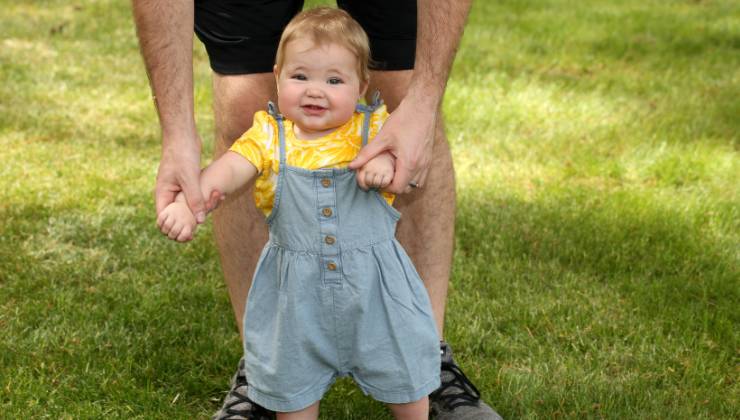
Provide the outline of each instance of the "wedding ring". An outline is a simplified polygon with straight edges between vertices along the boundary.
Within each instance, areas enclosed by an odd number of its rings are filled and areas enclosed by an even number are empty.
[[[413,188],[418,188],[420,187],[418,183],[414,181],[412,181],[408,183],[409,186]]]

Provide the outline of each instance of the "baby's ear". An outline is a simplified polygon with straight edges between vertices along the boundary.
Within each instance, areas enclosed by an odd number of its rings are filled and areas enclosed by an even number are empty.
[[[369,85],[369,81],[365,80],[366,81],[362,81],[360,85],[360,97],[364,97],[365,95]]]

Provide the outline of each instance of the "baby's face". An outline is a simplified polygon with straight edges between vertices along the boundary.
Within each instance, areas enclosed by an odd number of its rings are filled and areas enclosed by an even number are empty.
[[[338,44],[317,45],[310,40],[297,39],[286,45],[283,66],[279,73],[275,69],[278,89],[278,104],[280,112],[288,119],[294,122],[294,130],[297,137],[303,139],[314,139],[327,134],[347,122],[352,116],[359,98],[364,94],[367,84],[361,81],[358,74],[358,62],[354,55],[346,48]]]

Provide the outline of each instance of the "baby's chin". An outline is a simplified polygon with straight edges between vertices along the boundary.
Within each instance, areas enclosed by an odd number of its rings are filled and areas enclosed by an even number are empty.
[[[335,120],[330,121],[315,119],[312,122],[312,118],[306,118],[294,121],[295,125],[307,131],[315,131],[315,132],[336,130],[344,125],[347,121],[339,122]]]
[[[314,125],[310,124],[306,125],[294,124],[295,130],[294,128],[295,133],[299,138],[308,140],[313,139],[319,138],[327,135],[340,128],[342,125]]]

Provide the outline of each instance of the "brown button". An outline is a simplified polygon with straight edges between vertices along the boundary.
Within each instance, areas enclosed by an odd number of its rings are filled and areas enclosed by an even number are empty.
[[[330,261],[327,265],[327,269],[331,271],[337,270],[336,269],[337,267],[335,263],[331,262]]]
[[[330,245],[334,244],[336,240],[335,237],[331,236],[326,236],[325,239],[325,243]]]
[[[327,187],[329,187],[331,184],[331,180],[328,178],[323,178],[321,181],[322,186]]]
[[[323,216],[328,217],[330,217],[333,213],[331,208],[324,208],[322,211]]]

